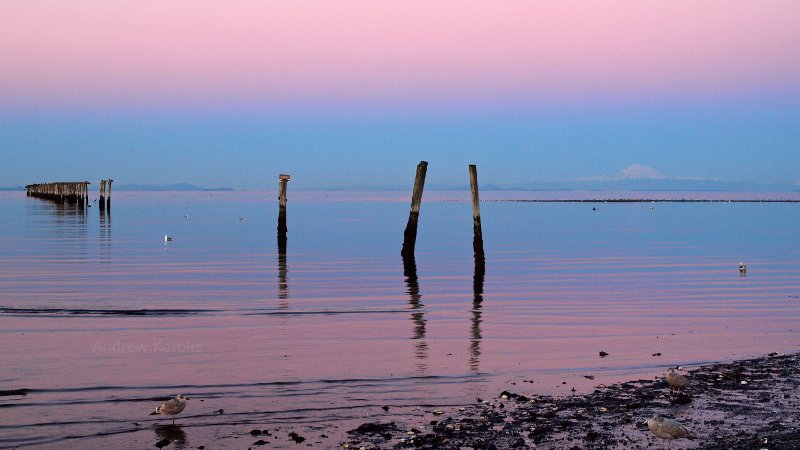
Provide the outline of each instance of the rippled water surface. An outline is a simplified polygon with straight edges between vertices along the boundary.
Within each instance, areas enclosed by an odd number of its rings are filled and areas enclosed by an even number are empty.
[[[581,203],[519,202],[532,199],[616,199],[629,193],[485,192],[482,205],[486,268],[475,265],[472,252],[472,215],[466,192],[425,192],[414,259],[404,261],[400,255],[410,196],[407,192],[289,192],[287,246],[279,248],[276,231],[278,210],[274,192],[115,192],[111,212],[60,204],[0,191],[0,446],[151,448],[158,439],[169,438],[179,448],[248,447],[252,428],[272,430],[271,447],[295,447],[287,432],[295,431],[322,447],[335,446],[347,430],[367,420],[422,420],[432,408],[450,408],[509,389],[529,393],[568,394],[573,387],[584,392],[599,384],[653,376],[674,364],[690,365],[798,349],[800,323],[800,203]],[[776,195],[731,193],[635,193],[647,199],[762,199]],[[190,396],[189,405],[176,421],[148,415],[159,401],[179,393]],[[740,260],[749,266],[745,277],[737,271]],[[797,200],[798,192],[776,197]]]

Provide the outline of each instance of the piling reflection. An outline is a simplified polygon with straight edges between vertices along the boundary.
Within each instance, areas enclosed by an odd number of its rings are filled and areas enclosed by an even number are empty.
[[[485,271],[485,261],[483,257],[479,258],[476,255],[473,280],[473,298],[471,328],[471,335],[469,351],[470,358],[469,363],[470,370],[475,373],[479,372],[480,366],[480,356],[481,352],[480,348],[482,337],[481,331],[482,315],[481,307],[482,309]]]
[[[414,255],[403,255],[404,274],[409,301],[412,312],[410,318],[414,324],[414,329],[412,338],[415,342],[415,357],[420,360],[417,366],[420,372],[426,372],[428,366],[423,362],[427,357],[427,342],[425,341],[426,329],[426,321],[422,309],[424,305],[421,302],[421,297],[417,273],[416,261]]]
[[[278,289],[279,307],[284,309],[289,307],[287,300],[288,298],[288,280],[287,257],[287,237],[286,214],[286,207],[281,207],[279,212],[278,227]]]
[[[180,449],[187,448],[188,440],[186,434],[180,425],[170,424],[165,424],[163,425],[155,425],[153,429],[159,442],[164,441],[169,441],[169,443],[164,442],[165,446],[173,443],[175,449]]]
[[[99,210],[100,230],[100,256],[101,262],[106,263],[110,262],[111,258],[111,214],[110,210],[101,209]]]

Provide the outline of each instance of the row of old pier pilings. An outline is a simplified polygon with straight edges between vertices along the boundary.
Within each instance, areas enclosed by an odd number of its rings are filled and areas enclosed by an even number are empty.
[[[82,182],[59,182],[31,184],[26,186],[26,191],[28,196],[49,200],[61,203],[76,203],[84,206],[88,204],[88,186],[90,182],[84,181]]]
[[[92,183],[86,181],[80,182],[63,182],[41,183],[26,185],[26,191],[28,196],[64,203],[78,204],[86,207],[89,203],[88,185]],[[99,205],[100,209],[110,209],[111,203],[111,187],[112,179],[103,179],[100,183],[100,190]]]

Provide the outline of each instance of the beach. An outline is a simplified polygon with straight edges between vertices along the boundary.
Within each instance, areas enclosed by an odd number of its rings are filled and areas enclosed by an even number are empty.
[[[679,393],[673,393],[663,379],[640,380],[600,387],[588,395],[550,396],[526,395],[524,383],[517,383],[493,398],[476,400],[473,405],[429,411],[428,422],[410,428],[384,421],[364,424],[350,432],[350,440],[341,446],[345,448],[536,448],[547,449],[656,448],[663,443],[650,433],[644,421],[656,413],[673,417],[688,427],[696,437],[694,441],[682,440],[671,444],[671,448],[714,449],[788,449],[800,447],[800,354],[784,355],[773,354],[760,358],[701,366],[689,371],[690,387]]]

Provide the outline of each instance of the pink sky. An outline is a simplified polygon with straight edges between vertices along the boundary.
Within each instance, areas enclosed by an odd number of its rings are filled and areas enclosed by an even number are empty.
[[[220,2],[174,1],[9,1],[0,2],[0,100],[17,104],[160,104],[172,102],[331,102],[488,100],[495,97],[561,99],[721,96],[796,90],[800,69],[800,1],[505,1],[395,1],[230,1]]]

